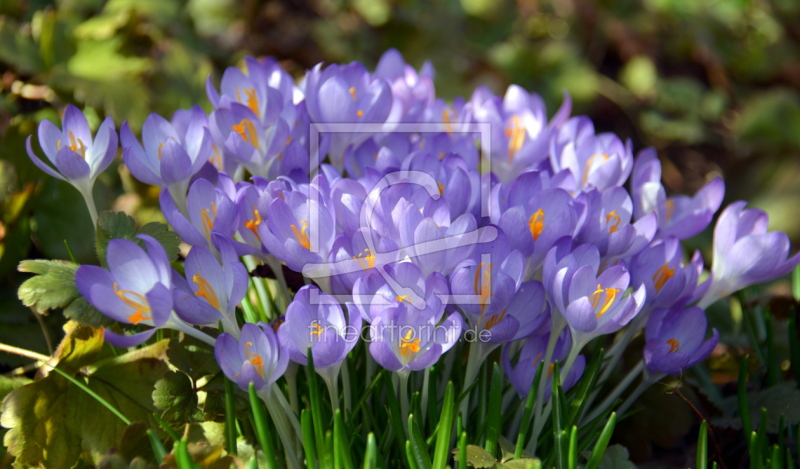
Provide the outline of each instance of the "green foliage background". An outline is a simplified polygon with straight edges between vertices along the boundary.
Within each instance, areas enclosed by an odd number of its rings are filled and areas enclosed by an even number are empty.
[[[743,198],[770,214],[771,229],[786,231],[795,242],[800,238],[800,183],[800,4],[794,0],[294,0],[1,0],[0,5],[0,342],[48,354],[61,335],[62,314],[35,315],[17,300],[17,287],[28,275],[16,272],[20,260],[32,258],[70,259],[65,240],[78,262],[91,262],[94,250],[88,215],[76,190],[41,173],[27,158],[23,144],[42,118],[58,122],[60,112],[68,102],[83,108],[94,126],[110,114],[118,126],[127,119],[136,132],[151,111],[170,116],[175,110],[198,103],[208,109],[204,88],[209,73],[217,81],[226,66],[235,65],[246,55],[275,56],[296,77],[320,61],[339,62],[359,60],[373,68],[383,51],[395,46],[414,67],[429,59],[437,69],[436,93],[445,98],[468,97],[475,87],[483,84],[500,94],[512,82],[542,94],[552,113],[560,103],[564,89],[574,97],[575,112],[590,115],[599,131],[613,131],[634,141],[635,147],[656,146],[662,159],[664,184],[673,193],[692,193],[714,176],[723,175],[727,185],[726,203]],[[133,214],[140,226],[160,219],[155,191],[137,183],[117,161],[99,180],[94,192],[100,210],[112,208]],[[650,430],[650,440],[669,447],[687,433],[691,417],[677,414],[673,426]],[[726,310],[715,323],[735,341],[741,326]],[[0,367],[3,371],[28,363],[25,359],[2,353]],[[708,254],[712,235],[708,230],[693,245]]]

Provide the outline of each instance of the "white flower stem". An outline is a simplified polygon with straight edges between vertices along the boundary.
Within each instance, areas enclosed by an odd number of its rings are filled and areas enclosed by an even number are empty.
[[[403,420],[403,425],[407,436],[408,434],[409,400],[408,391],[408,380],[410,373],[408,370],[402,370],[397,372],[399,380],[401,413],[401,417]]]
[[[528,449],[531,454],[535,454],[538,437],[544,425],[546,419],[543,415],[543,411],[545,388],[547,381],[546,375],[541,377],[537,390],[536,401],[534,405],[534,427]],[[544,357],[543,366],[548,367],[552,360],[553,354],[559,337],[566,325],[563,320],[556,320],[557,316],[553,316],[553,321],[552,328]]]
[[[198,330],[181,320],[172,312],[173,317],[165,324],[165,326],[182,332],[203,342],[213,347],[216,343],[216,339]]]
[[[290,437],[286,424],[282,418],[284,413],[271,394],[271,387],[259,392],[259,396],[266,405],[284,447],[284,451],[287,459],[288,466],[293,469],[299,469],[302,467],[299,462],[294,450],[294,446]]]
[[[590,422],[610,407],[617,399],[644,370],[644,363],[641,359],[619,383],[603,402],[596,406],[588,416],[583,420],[586,422]]]
[[[78,189],[82,196],[88,209],[93,225],[96,231],[97,226],[98,214],[92,193],[92,187],[90,186],[84,190]]]

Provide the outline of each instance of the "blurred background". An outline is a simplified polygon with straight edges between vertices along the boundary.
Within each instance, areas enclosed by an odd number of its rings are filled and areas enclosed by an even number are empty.
[[[542,94],[552,115],[566,90],[574,97],[574,114],[589,114],[598,131],[612,131],[633,141],[636,150],[653,145],[662,159],[664,185],[672,193],[693,193],[710,178],[722,174],[727,184],[726,203],[743,198],[770,214],[771,229],[787,231],[797,247],[800,233],[800,2],[793,0],[253,0],[0,0],[0,341],[47,353],[58,340],[62,314],[34,315],[16,299],[16,289],[23,278],[15,269],[23,258],[69,259],[65,239],[78,261],[93,262],[93,238],[85,207],[76,190],[43,174],[28,161],[23,143],[44,117],[58,123],[61,110],[69,102],[84,109],[94,127],[109,114],[118,126],[127,119],[136,132],[151,111],[170,117],[175,110],[199,103],[209,110],[204,88],[207,75],[217,84],[222,70],[247,56],[274,56],[296,77],[319,62],[363,61],[371,69],[386,49],[394,46],[417,68],[430,59],[436,70],[436,94],[447,99],[469,96],[475,87],[484,84],[500,95],[511,82]],[[94,186],[99,209],[112,208],[134,214],[141,223],[160,218],[155,191],[134,181],[118,161]],[[669,422],[647,423],[646,416],[629,424],[638,434],[628,444],[638,461],[647,459],[660,449],[680,445],[695,420],[687,406],[675,396]],[[735,345],[736,325],[727,309],[717,325]],[[690,244],[710,256],[710,229]],[[22,365],[26,360],[2,354],[0,371]],[[717,366],[716,382],[725,383],[724,363]],[[775,288],[777,293],[789,290],[786,282]]]

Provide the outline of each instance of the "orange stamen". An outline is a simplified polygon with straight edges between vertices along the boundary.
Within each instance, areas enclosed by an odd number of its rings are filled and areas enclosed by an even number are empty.
[[[259,144],[258,136],[254,124],[248,119],[243,119],[237,124],[232,126],[232,130],[236,131],[241,136],[243,140],[251,144],[253,147],[258,148]]]
[[[311,249],[311,245],[308,237],[306,232],[308,225],[308,221],[304,220],[300,220],[301,230],[297,229],[296,225],[290,225],[290,229],[291,228],[296,238],[300,245],[309,250]]]
[[[543,209],[539,209],[530,217],[528,223],[531,234],[534,241],[536,241],[541,234],[545,228],[545,213]]]
[[[666,261],[655,273],[652,278],[657,293],[659,293],[664,286],[668,280],[675,276],[675,268],[670,268]]]
[[[669,354],[670,353],[674,353],[678,351],[680,346],[680,342],[676,339],[672,338],[667,341],[667,342],[670,346]]]
[[[128,320],[132,324],[137,325],[141,322],[147,320],[152,320],[152,317],[144,314],[147,313],[152,313],[148,302],[145,296],[139,293],[129,290],[119,290],[118,283],[114,282],[113,285],[113,289],[115,293],[120,299],[124,303],[131,308],[135,310],[133,314],[129,315]]]
[[[615,223],[609,227],[608,233],[610,234],[617,231],[619,226],[621,222],[621,218],[616,211],[612,211],[606,215],[606,222],[608,226],[611,222],[612,219]]]
[[[206,299],[210,305],[216,309],[220,309],[220,303],[215,291],[208,281],[201,275],[200,270],[192,277],[192,281],[199,287],[198,291],[194,293],[196,296],[200,296]]]

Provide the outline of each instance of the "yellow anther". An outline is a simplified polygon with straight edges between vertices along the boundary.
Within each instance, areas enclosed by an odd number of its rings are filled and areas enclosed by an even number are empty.
[[[505,136],[509,139],[508,148],[508,163],[512,162],[515,155],[522,147],[525,139],[526,132],[524,127],[521,122],[520,118],[516,115],[511,117],[509,126],[506,127]]]
[[[68,146],[73,152],[78,153],[84,160],[86,157],[86,148],[84,144],[81,139],[76,139],[72,131],[68,131],[68,136],[70,141],[70,145]],[[61,151],[61,139],[56,140],[56,146],[57,150]]]
[[[353,100],[353,101],[357,101],[357,95],[355,87],[350,87],[349,90],[348,90]]]
[[[528,224],[533,240],[536,241],[541,234],[545,228],[545,213],[543,209],[538,209],[529,219]]]
[[[444,194],[444,189],[447,187],[443,185],[442,182],[437,181],[437,185],[439,192],[440,196],[443,196]]]
[[[253,206],[252,210],[253,214],[253,219],[249,220],[244,223],[245,228],[250,229],[261,242],[261,238],[258,232],[258,228],[263,221],[257,208],[257,206]]]
[[[669,343],[670,347],[669,353],[674,353],[678,351],[680,346],[680,342],[676,339],[672,338],[666,341],[668,345]]]
[[[614,288],[604,288],[598,283],[596,291],[588,298],[592,304],[592,307],[596,310],[599,304],[601,295],[605,294],[605,298],[599,312],[595,313],[598,319],[604,315],[613,304],[616,298],[616,296],[621,290]]]
[[[670,268],[668,262],[666,262],[656,271],[652,278],[657,293],[659,293],[664,286],[668,280],[675,276],[675,268]]]
[[[221,155],[219,149],[216,144],[212,144],[212,148],[214,155],[208,161],[219,171],[223,171],[224,167],[223,160]]]
[[[311,244],[306,232],[308,225],[308,221],[304,220],[300,220],[301,230],[299,230],[294,224],[290,226],[299,244],[308,250],[312,249],[311,248]]]
[[[205,237],[210,239],[210,235],[213,229],[214,223],[217,213],[216,203],[212,202],[211,205],[211,209],[200,209],[201,217],[201,221],[203,226]],[[211,211],[213,215],[209,215],[209,211]]]
[[[396,301],[399,303],[403,303],[404,301],[410,304],[411,303],[410,296],[406,295],[401,295],[403,296],[398,296],[396,297]]]
[[[400,340],[399,351],[401,355],[405,360],[410,361],[411,357],[416,353],[420,351],[420,339],[418,338],[412,340],[413,331],[409,330],[405,336]]]
[[[554,368],[554,364],[552,363],[550,363],[548,369],[547,378],[550,378],[553,372]]]
[[[593,155],[588,159],[584,169],[582,184],[584,187],[587,183],[589,172],[594,161],[598,158],[602,158],[604,163],[610,158],[608,154],[601,152],[602,153],[597,153]]]
[[[364,113],[364,111],[362,110],[358,110],[356,114],[357,118],[359,118],[363,117]]]
[[[198,286],[198,291],[193,294],[200,296],[206,299],[210,305],[216,309],[220,309],[220,303],[215,291],[208,281],[202,276],[200,271],[196,271],[198,272],[192,277],[192,281]]]
[[[258,374],[263,378],[263,365],[264,365],[262,357],[258,354],[252,353],[250,352],[249,348],[254,345],[253,342],[248,341],[245,345],[245,355],[247,360],[255,367]]]
[[[236,131],[241,137],[245,141],[251,144],[253,147],[258,148],[259,146],[259,142],[257,132],[255,127],[253,123],[248,119],[243,119],[237,124],[232,126],[232,130]]]
[[[373,268],[375,263],[376,257],[371,251],[370,249],[365,249],[363,253],[359,253],[358,257],[352,256],[352,259],[356,261],[364,270]]]
[[[310,334],[310,335],[314,336],[315,335],[321,335],[324,330],[322,326],[317,322],[315,322],[311,324],[312,331],[311,329]]]
[[[145,296],[139,293],[129,290],[119,290],[118,283],[114,282],[112,286],[115,294],[119,297],[121,301],[131,308],[135,310],[133,314],[129,315],[128,320],[132,324],[136,325],[145,320],[150,320],[153,318],[144,314],[147,313],[152,313],[148,302]]]
[[[675,208],[675,201],[672,199],[668,199],[665,204],[666,212],[666,221],[669,222],[673,215]]]
[[[493,264],[488,264],[484,269],[483,267],[485,263],[481,262],[477,267],[474,279],[474,290],[477,295],[479,295],[479,303],[481,306],[481,315],[478,322],[481,322],[487,304],[490,298],[493,296],[491,288],[491,271]]]
[[[255,114],[259,117],[259,100],[258,100],[255,88],[246,88],[236,87],[237,100],[239,103],[246,104],[248,108]],[[242,99],[239,92],[240,88],[243,90],[246,97],[246,103]]]
[[[609,227],[608,233],[610,234],[617,231],[619,226],[621,222],[621,218],[616,211],[612,211],[606,215],[606,222]],[[612,220],[614,224],[611,226]]]
[[[488,330],[500,323],[504,318],[507,310],[504,309],[500,315],[496,314],[492,315],[489,319],[486,324],[485,329]]]

